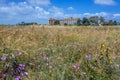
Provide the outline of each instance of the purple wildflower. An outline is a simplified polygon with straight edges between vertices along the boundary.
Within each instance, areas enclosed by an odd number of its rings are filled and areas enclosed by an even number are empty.
[[[20,80],[17,76],[15,79],[16,80]]]
[[[2,78],[5,78],[6,76],[6,74],[2,74]]]
[[[64,64],[65,67],[67,64]]]
[[[25,67],[25,65],[23,64],[19,64],[20,67]]]
[[[11,72],[10,75],[13,76],[14,76],[14,72]]]
[[[28,74],[28,72],[24,72],[24,75],[27,76]]]
[[[77,64],[76,64],[72,67],[75,69],[79,69],[81,67]]]
[[[25,69],[25,65],[23,64],[19,64],[19,65],[23,71]]]
[[[47,56],[45,60],[48,61],[49,59]]]
[[[118,67],[120,67],[120,64],[115,65]]]
[[[86,57],[87,60],[91,60],[91,54],[87,54]]]
[[[15,70],[16,73],[19,73],[20,71],[19,67],[18,69],[17,67]]]
[[[18,52],[19,57],[22,53],[21,51],[18,51]]]
[[[18,76],[14,79],[17,80],[22,80],[22,76]]]
[[[50,64],[46,63],[46,67],[47,66]]]
[[[1,60],[5,61],[7,58],[4,54],[1,58]]]
[[[12,72],[11,73],[12,76],[16,75],[16,72],[14,71]]]
[[[22,78],[21,74],[20,76],[18,76],[19,79],[23,79]]]

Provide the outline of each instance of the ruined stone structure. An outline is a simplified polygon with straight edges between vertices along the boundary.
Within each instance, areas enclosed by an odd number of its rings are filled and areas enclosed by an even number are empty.
[[[77,23],[77,21],[81,18],[77,18],[69,17],[71,18],[66,18],[63,20],[59,20],[52,18],[49,19],[49,25],[54,25],[56,21],[59,21],[60,26],[61,25],[68,24],[72,24]]]
[[[50,18],[49,21],[49,25],[54,25],[56,20],[54,18]]]

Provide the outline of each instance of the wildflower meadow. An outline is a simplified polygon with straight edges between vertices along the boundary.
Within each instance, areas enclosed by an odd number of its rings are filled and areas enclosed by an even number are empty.
[[[94,27],[90,26],[83,27],[85,26],[77,27],[72,27],[66,26],[68,27],[56,26],[31,26],[33,27],[27,26],[15,26],[11,27],[0,27],[0,80],[120,80],[120,27],[118,26],[107,27],[105,26],[102,27],[98,26]]]

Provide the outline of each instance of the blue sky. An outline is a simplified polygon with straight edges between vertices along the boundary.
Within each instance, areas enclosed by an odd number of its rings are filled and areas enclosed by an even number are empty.
[[[27,22],[33,22],[42,23],[40,24],[48,23],[48,19],[51,17],[59,19],[61,19],[69,17],[78,17],[80,18],[94,16],[94,15],[101,16],[105,17],[107,20],[110,19],[116,20],[120,21],[120,0],[0,0],[0,24],[14,24],[18,23],[22,21]]]

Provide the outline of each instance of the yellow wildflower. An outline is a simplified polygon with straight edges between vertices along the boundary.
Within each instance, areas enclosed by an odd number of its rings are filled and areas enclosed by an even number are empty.
[[[112,61],[110,61],[109,64],[112,64]]]
[[[112,60],[112,58],[113,57],[109,56],[109,60]]]

